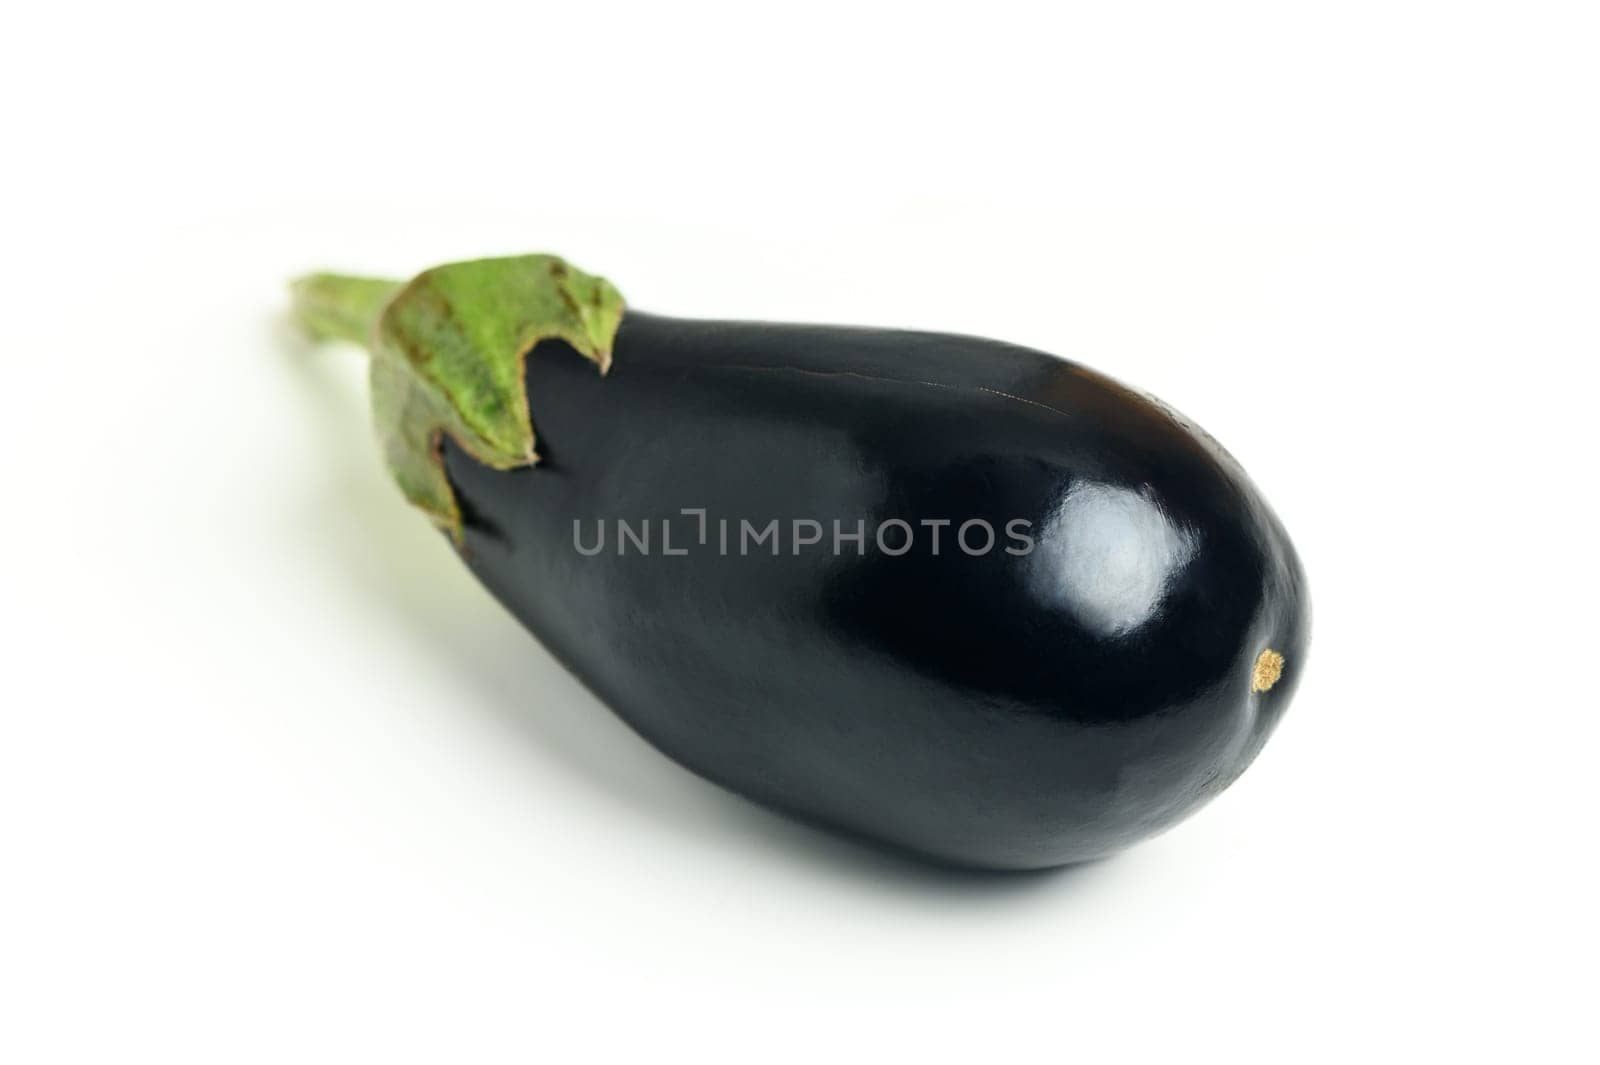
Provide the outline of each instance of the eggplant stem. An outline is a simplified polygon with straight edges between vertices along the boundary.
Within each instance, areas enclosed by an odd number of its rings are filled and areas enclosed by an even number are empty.
[[[343,340],[358,344],[371,351],[374,347],[374,330],[383,311],[389,302],[403,287],[404,283],[392,280],[327,273],[314,273],[295,279],[291,284],[293,314],[298,323],[313,337],[319,340]]]
[[[542,340],[559,340],[606,372],[625,306],[621,294],[604,278],[584,272],[553,255],[535,254],[444,264],[403,282],[330,273],[309,274],[292,282],[293,316],[313,338],[362,344],[370,354],[369,379],[374,420],[385,458],[402,492],[460,545],[464,542],[461,511],[443,465],[441,442],[447,436],[478,462],[503,470],[529,466],[539,461],[526,388],[525,361]]]

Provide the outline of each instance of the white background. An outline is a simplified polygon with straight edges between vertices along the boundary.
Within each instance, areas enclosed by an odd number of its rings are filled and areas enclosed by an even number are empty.
[[[1593,5],[1440,3],[1108,5],[638,4],[179,4],[158,2],[13,11],[1,43],[6,390],[0,772],[0,1058],[14,1062],[869,1060],[1595,1060],[1594,364],[1600,353],[1600,82]],[[1155,392],[1209,427],[1249,468],[1296,538],[1312,578],[1316,643],[1296,705],[1252,772],[1193,820],[1119,858],[1053,875],[990,878],[942,874],[801,828],[725,795],[657,756],[569,678],[498,608],[387,483],[370,440],[359,354],[308,348],[283,321],[285,278],[316,266],[404,274],[453,257],[553,249],[616,280],[635,306],[676,314],[905,325],[992,335],[1072,356]]]

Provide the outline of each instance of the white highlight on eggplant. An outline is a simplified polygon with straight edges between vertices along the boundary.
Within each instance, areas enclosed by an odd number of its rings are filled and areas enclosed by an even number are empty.
[[[1194,556],[1199,542],[1195,533],[1176,525],[1149,495],[1124,487],[1086,481],[1071,488],[1053,514],[1043,524],[1033,556],[1035,589],[1049,601],[1063,603],[1083,625],[1100,635],[1114,638],[1134,631],[1152,618],[1173,578]]]

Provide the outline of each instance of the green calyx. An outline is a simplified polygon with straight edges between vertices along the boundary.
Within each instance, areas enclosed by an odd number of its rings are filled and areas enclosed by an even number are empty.
[[[295,316],[314,337],[359,342],[371,351],[371,395],[376,428],[388,466],[406,497],[461,544],[462,515],[443,465],[440,443],[447,433],[475,459],[497,469],[523,468],[538,461],[524,375],[525,359],[540,341],[559,338],[606,373],[625,302],[607,280],[578,270],[553,255],[532,255],[449,264],[425,271],[408,283],[326,274],[311,274],[292,283]]]

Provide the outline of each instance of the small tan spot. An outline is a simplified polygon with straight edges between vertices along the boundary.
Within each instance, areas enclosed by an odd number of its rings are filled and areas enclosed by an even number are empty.
[[[1251,690],[1259,694],[1271,689],[1281,677],[1284,665],[1284,658],[1282,654],[1269,648],[1262,651],[1255,661],[1252,672]]]

